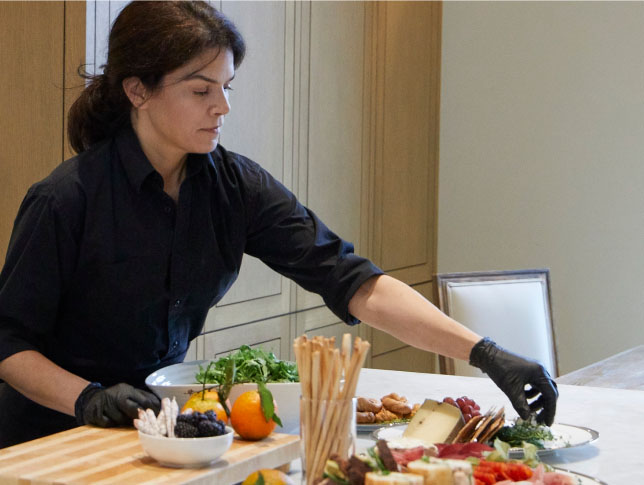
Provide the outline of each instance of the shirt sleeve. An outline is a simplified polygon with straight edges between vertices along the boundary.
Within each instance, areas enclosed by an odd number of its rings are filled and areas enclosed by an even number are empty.
[[[62,219],[66,212],[59,209],[55,198],[49,191],[35,185],[29,191],[22,202],[15,222],[8,249],[5,264],[0,275],[0,361],[16,353],[27,350],[46,351],[49,336],[55,331],[55,324],[59,301],[65,278],[71,271],[77,244],[68,223]]]
[[[382,270],[367,259],[354,254],[354,246],[334,233],[309,209],[302,205],[291,192],[267,172],[257,165],[254,171],[254,184],[252,201],[250,205],[246,253],[259,258],[271,268],[294,281],[305,289],[322,296],[326,305],[343,321],[352,325],[360,322],[348,311],[349,301],[361,285],[372,276],[383,274]]]

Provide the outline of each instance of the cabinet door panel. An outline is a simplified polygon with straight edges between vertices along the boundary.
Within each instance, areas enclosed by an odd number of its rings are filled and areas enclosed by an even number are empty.
[[[373,119],[372,143],[375,151],[373,249],[374,258],[387,271],[410,284],[429,279],[433,271],[435,247],[434,236],[436,167],[438,160],[438,140],[440,48],[441,2],[376,2],[373,22],[376,48],[372,48],[376,84],[372,101]]]
[[[79,93],[83,83],[76,73],[77,68],[85,62],[85,4],[81,2],[0,2],[0,76],[2,115],[0,119],[0,179],[4,183],[0,197],[0,261],[4,261],[16,214],[29,186],[45,177],[63,160],[71,156],[65,128],[66,112]]]
[[[256,161],[287,186],[291,187],[292,159],[289,144],[291,135],[286,123],[290,106],[288,86],[292,64],[292,48],[286,43],[288,26],[292,26],[292,6],[282,2],[235,2],[225,1],[220,3],[222,11],[235,23],[245,39],[247,46],[246,57],[236,74],[230,99],[231,111],[227,117],[220,141],[228,149],[242,154]],[[215,309],[208,316],[204,330],[209,331],[289,312],[290,282],[269,268],[256,258],[244,256],[239,278]]]
[[[371,368],[396,370],[412,372],[423,372],[434,373],[438,368],[436,364],[434,354],[422,351],[408,346],[403,348],[377,356],[372,358]]]
[[[204,336],[200,335],[191,342],[188,350],[184,359],[184,361],[199,360],[203,359],[204,353]]]
[[[64,44],[64,4],[51,2],[0,2],[0,84],[3,88],[0,97],[3,113],[0,119],[0,137],[2,149],[0,153],[0,177],[3,182],[3,189],[0,195],[0,255],[3,262],[16,214],[29,186],[46,176],[61,161],[63,144],[61,135],[63,127],[63,92],[64,72],[62,63]]]
[[[240,347],[241,345],[268,347],[279,357],[283,355],[289,355],[287,346],[290,340],[289,333],[289,316],[275,318],[207,333],[204,336],[204,359],[211,359],[218,355],[222,355]]]
[[[331,229],[343,238],[355,244],[356,252],[360,252],[362,169],[362,139],[364,44],[364,25],[365,7],[363,2],[312,2],[310,8],[310,56],[308,64],[308,143],[307,160],[299,160],[299,196]],[[298,288],[297,295],[297,309],[310,308],[324,304],[319,296]],[[326,324],[338,319],[328,312]]]

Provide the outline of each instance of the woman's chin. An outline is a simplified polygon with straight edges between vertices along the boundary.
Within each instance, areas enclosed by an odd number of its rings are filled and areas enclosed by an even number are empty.
[[[196,144],[192,148],[191,153],[201,154],[205,154],[210,153],[216,149],[218,145],[218,139],[216,139],[211,142],[206,144],[202,143]]]

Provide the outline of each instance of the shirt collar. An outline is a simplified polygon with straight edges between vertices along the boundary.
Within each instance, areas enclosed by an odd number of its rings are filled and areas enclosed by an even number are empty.
[[[145,155],[143,151],[137,136],[130,123],[118,132],[115,139],[117,148],[123,168],[130,183],[137,192],[141,190],[142,185],[147,178],[156,171]],[[186,174],[186,178],[193,176],[200,172],[205,166],[214,164],[210,154],[189,154],[187,159]]]

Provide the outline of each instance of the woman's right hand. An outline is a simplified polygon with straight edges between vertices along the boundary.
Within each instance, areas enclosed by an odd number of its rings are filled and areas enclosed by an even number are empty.
[[[159,398],[153,393],[141,390],[125,383],[120,383],[106,389],[98,384],[90,384],[82,391],[76,401],[75,410],[76,417],[79,424],[89,424],[101,427],[112,427],[122,425],[131,425],[133,419],[138,417],[138,409],[152,409],[157,415],[161,404]]]

